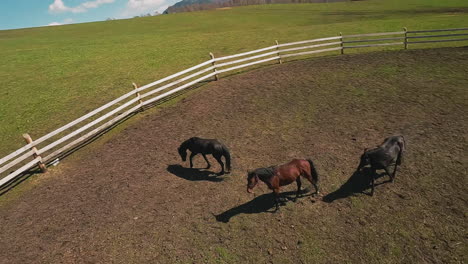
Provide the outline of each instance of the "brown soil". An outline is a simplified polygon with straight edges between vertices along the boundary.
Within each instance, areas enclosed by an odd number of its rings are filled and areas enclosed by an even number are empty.
[[[172,106],[144,113],[139,122],[127,126],[122,132],[101,144],[92,144],[66,160],[46,175],[39,175],[26,184],[36,185],[0,207],[0,263],[171,263],[175,262],[192,263],[340,263],[431,263],[467,261],[467,181],[466,174],[467,124],[468,48],[375,53],[314,59],[271,66],[209,83]],[[290,201],[276,213],[272,213],[273,201],[265,185],[259,186],[256,197],[246,193],[246,170],[286,162],[296,157],[313,159],[321,176],[322,197],[305,196],[295,203]],[[352,176],[363,148],[378,145],[386,136],[400,133],[406,137],[408,151],[394,183],[386,183],[388,176],[379,177],[374,198],[367,195],[365,175]],[[231,150],[234,170],[231,174],[219,178],[208,171],[187,169],[188,164],[180,161],[176,149],[181,142],[192,136],[221,139]],[[206,166],[200,155],[194,160],[197,167]],[[211,158],[213,172],[220,170],[215,160]],[[296,185],[290,185],[283,192],[293,191]]]

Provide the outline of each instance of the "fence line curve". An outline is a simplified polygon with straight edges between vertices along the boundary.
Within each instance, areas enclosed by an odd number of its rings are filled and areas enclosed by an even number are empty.
[[[69,123],[31,142],[0,159],[0,188],[11,182],[17,177],[41,164],[50,164],[56,161],[56,157],[95,136],[146,106],[212,77],[224,73],[276,60],[281,64],[283,58],[327,52],[338,51],[343,54],[346,49],[376,47],[396,45],[400,45],[405,49],[410,45],[423,43],[468,41],[468,38],[460,38],[468,35],[468,28],[441,29],[408,31],[405,27],[403,31],[348,35],[343,35],[279,44],[276,40],[276,45],[237,54],[215,58],[211,55],[211,59],[148,84],[139,87],[135,85],[133,90],[76,119]],[[84,126],[75,127],[84,121],[88,121]],[[339,46],[325,49],[316,49],[329,46]],[[380,36],[394,36],[382,38],[374,38]],[[402,42],[380,42],[402,40]],[[456,32],[439,34],[439,32]],[[133,99],[125,100],[134,95]],[[316,42],[320,44],[308,45]],[[467,33],[458,33],[463,30]],[[51,139],[61,136],[53,141]],[[46,144],[40,148],[40,144]],[[28,157],[33,160],[27,161]]]

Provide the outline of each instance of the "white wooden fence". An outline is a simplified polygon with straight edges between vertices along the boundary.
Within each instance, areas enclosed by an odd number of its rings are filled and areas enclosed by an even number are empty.
[[[338,51],[342,54],[348,49],[397,45],[405,49],[411,46],[423,43],[462,41],[468,41],[468,28],[410,31],[404,27],[404,31],[352,35],[342,35],[296,42],[280,44],[276,41],[276,45],[238,54],[216,58],[210,53],[211,59],[202,63],[164,78],[140,87],[135,84],[133,90],[65,125],[33,141],[27,133],[23,135],[27,144],[19,149],[0,159],[0,187],[7,185],[20,175],[37,167],[45,173],[46,165],[56,162],[56,158],[62,154],[76,147],[132,114],[149,105],[202,81],[213,77],[217,80],[220,74],[259,64],[276,61],[281,64],[283,59],[296,56],[303,56],[318,53],[328,53]]]

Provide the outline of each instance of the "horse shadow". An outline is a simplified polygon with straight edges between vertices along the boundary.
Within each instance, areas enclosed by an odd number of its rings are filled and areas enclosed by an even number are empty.
[[[340,188],[335,191],[324,196],[322,200],[325,202],[330,203],[336,200],[346,198],[355,194],[362,193],[370,196],[370,192],[368,193],[364,192],[371,187],[371,181],[373,176],[376,180],[386,175],[386,173],[374,174],[370,168],[364,168],[360,171],[355,171],[352,175]],[[391,181],[390,180],[379,183],[375,183],[376,188],[379,184],[380,185]]]
[[[172,164],[167,167],[167,171],[181,178],[192,181],[205,181],[220,182],[224,180],[223,178],[219,177],[220,175],[210,171],[204,170],[197,168],[186,168],[178,164]]]
[[[272,193],[267,193],[256,197],[248,202],[230,209],[218,215],[214,215],[217,221],[220,222],[227,223],[233,217],[239,214],[255,214],[265,212],[272,213],[276,212],[275,208],[275,204],[274,197]],[[292,200],[294,199],[287,196],[295,196],[296,192],[294,190],[289,192],[284,192],[280,195],[285,198],[280,204],[284,204],[288,200]],[[309,196],[307,195],[303,195],[300,197]]]

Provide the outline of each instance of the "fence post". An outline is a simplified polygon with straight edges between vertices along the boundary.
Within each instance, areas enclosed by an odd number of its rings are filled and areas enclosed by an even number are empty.
[[[39,156],[38,151],[36,147],[32,147],[31,150],[33,150],[33,158],[40,157],[41,159],[37,164],[43,173],[45,173],[47,170],[46,166],[42,163],[42,158]],[[26,133],[22,135],[28,145],[29,144],[33,142],[33,141],[29,134]]]
[[[340,40],[341,52],[342,56],[344,54],[344,50],[343,39],[342,32],[340,32]]]
[[[214,70],[212,70],[216,73],[217,72],[216,67],[215,60],[214,62],[213,60],[212,65],[214,68]],[[211,53],[209,53],[211,58],[212,59],[214,60],[215,58],[213,54],[214,53],[209,52]],[[219,77],[218,78],[218,74],[215,74],[215,80],[218,81]]]
[[[277,54],[279,58],[279,64],[282,64],[282,60],[280,54],[279,48],[279,44],[277,40],[275,40],[276,46]]]
[[[142,111],[143,103],[141,99],[141,94],[139,93],[137,89],[139,88],[137,84],[133,82],[132,84],[134,88],[136,97],[137,97],[140,105],[140,108]]]
[[[405,34],[404,41],[404,49],[406,50],[408,45],[407,36],[407,29],[406,27],[402,28],[404,29],[404,36]]]

